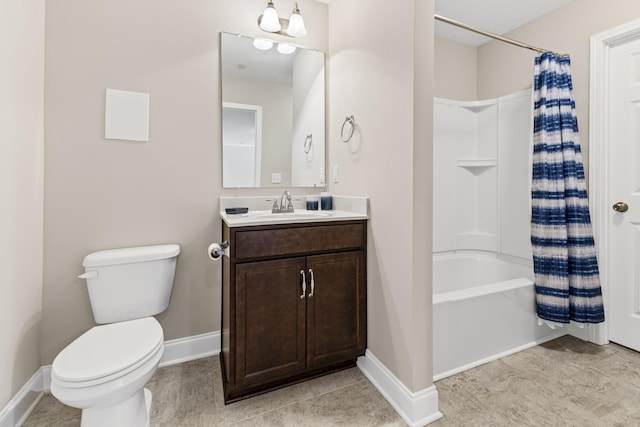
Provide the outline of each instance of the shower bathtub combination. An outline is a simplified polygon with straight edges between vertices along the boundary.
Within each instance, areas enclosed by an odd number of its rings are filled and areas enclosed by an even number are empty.
[[[434,99],[434,212],[433,269],[434,381],[564,335],[567,331],[550,329],[537,323],[530,237],[530,183],[531,117],[532,99],[530,90],[493,99],[477,101],[460,101],[438,98]]]
[[[565,331],[554,331],[547,327],[537,326],[532,266],[504,260],[489,254],[460,253],[434,256],[433,309],[434,327],[434,380],[438,380],[488,362],[564,335]]]

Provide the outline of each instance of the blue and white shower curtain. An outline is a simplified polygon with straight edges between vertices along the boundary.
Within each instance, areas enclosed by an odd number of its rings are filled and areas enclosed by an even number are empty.
[[[539,318],[550,322],[567,323],[571,321],[586,323],[598,323],[604,321],[603,303],[595,248],[589,212],[583,165],[581,155],[570,68],[570,58],[546,52],[535,59],[534,96],[534,114],[531,239],[533,252],[537,309]]]

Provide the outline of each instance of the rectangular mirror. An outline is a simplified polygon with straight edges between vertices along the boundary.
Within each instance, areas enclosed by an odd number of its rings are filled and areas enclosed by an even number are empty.
[[[223,151],[223,188],[271,187],[325,187],[325,56],[323,52],[297,47],[290,53],[283,53],[290,45],[221,32],[222,147]]]

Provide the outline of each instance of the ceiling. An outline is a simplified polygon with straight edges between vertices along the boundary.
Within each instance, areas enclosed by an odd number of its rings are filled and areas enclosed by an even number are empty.
[[[221,56],[222,77],[231,77],[243,79],[256,80],[282,84],[291,84],[292,75],[293,59],[297,53],[286,55],[278,53],[276,49],[277,43],[270,50],[259,50],[254,47],[252,37],[236,35],[228,33],[222,33]]]
[[[435,0],[435,13],[474,27],[501,35],[505,34],[543,15],[563,6],[573,0]],[[453,40],[471,46],[478,46],[489,41],[490,38],[479,35],[471,31],[459,28],[450,24],[435,21],[435,32],[436,36]],[[316,0],[328,4],[331,0]]]
[[[477,28],[502,35],[511,31],[543,15],[568,3],[573,0],[435,0],[435,13],[442,16],[458,21]],[[477,34],[436,20],[435,25],[435,32],[437,36],[449,39],[472,46],[479,46],[491,39]]]

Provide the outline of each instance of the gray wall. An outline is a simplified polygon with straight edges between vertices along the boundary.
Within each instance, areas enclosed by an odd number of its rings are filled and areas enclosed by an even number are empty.
[[[101,249],[172,242],[181,245],[173,294],[169,309],[159,317],[167,340],[220,330],[220,267],[206,257],[208,243],[220,240],[221,223],[218,214],[218,199],[221,195],[268,194],[274,190],[222,190],[219,72],[219,31],[261,36],[255,21],[265,8],[263,0],[232,1],[186,0],[181,2],[145,0],[49,0],[46,9],[46,163],[42,353],[42,364],[48,364],[63,347],[94,324],[84,281],[76,278],[82,271],[82,259],[88,253]],[[150,141],[145,143],[104,139],[104,115],[105,87],[150,93]],[[299,1],[309,32],[301,44],[327,51],[327,6],[312,0]],[[276,5],[281,12],[292,10],[294,2],[283,0]]]
[[[436,37],[434,55],[436,59],[434,62],[435,71],[434,69],[434,95],[435,97],[466,101],[477,100],[477,68],[478,64],[477,51],[476,47],[466,45],[447,39]]]
[[[0,228],[0,331],[0,410],[40,367],[40,349],[42,294],[43,197],[44,105],[44,23],[45,1],[6,0],[0,5],[0,81],[3,85],[0,100]]]
[[[329,74],[330,172],[335,165],[340,166],[340,183],[331,186],[335,194],[369,195],[371,215],[368,239],[368,350],[412,391],[418,391],[432,385],[431,235],[431,209],[433,58],[433,0],[401,0],[390,5],[379,1],[374,4],[367,0],[333,1],[330,6],[330,63]],[[345,117],[354,115],[357,129],[351,142],[347,145],[341,141],[340,129]]]

